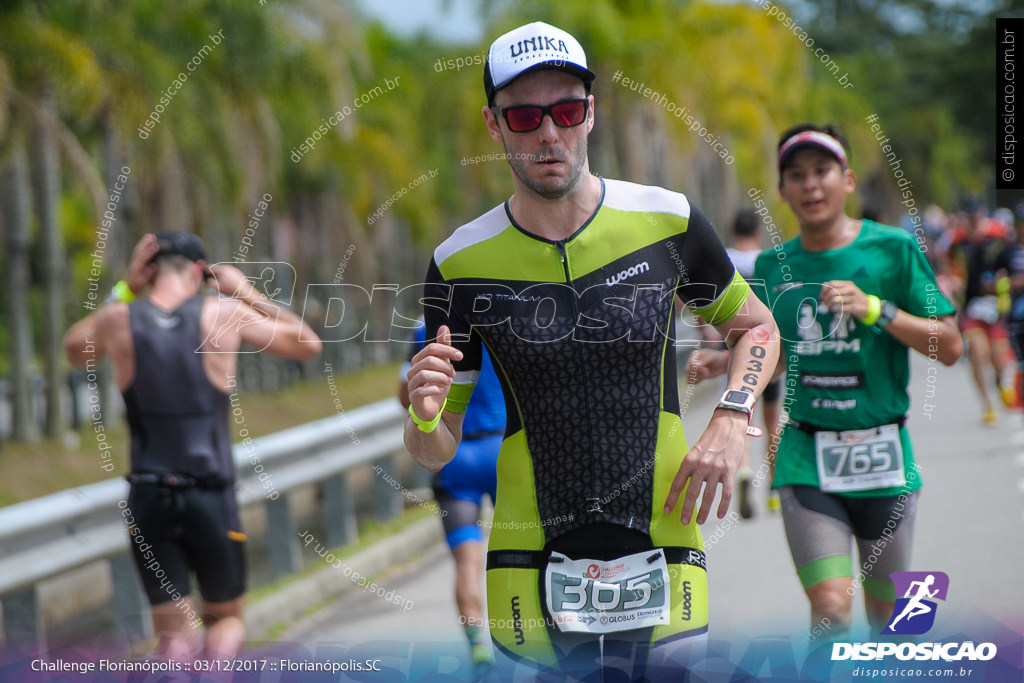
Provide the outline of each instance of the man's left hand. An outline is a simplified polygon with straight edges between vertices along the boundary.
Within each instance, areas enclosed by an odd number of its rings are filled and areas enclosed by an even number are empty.
[[[731,502],[735,476],[743,456],[748,416],[742,412],[718,408],[704,433],[686,455],[672,483],[664,508],[665,514],[670,514],[675,507],[684,488],[686,489],[681,514],[682,524],[689,524],[703,486],[703,495],[696,519],[698,525],[707,521],[718,486],[722,485],[722,496],[717,511],[718,518],[724,518]]]

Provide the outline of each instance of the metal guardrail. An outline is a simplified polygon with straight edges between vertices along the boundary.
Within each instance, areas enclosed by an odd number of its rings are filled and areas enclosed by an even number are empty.
[[[137,639],[148,637],[150,630],[149,608],[129,555],[129,539],[119,503],[127,499],[128,485],[124,479],[112,479],[0,508],[0,598],[6,642],[38,650],[46,647],[39,593],[39,583],[91,563],[109,560],[113,589],[112,607],[119,624]],[[358,534],[354,494],[349,485],[349,472],[356,466],[379,465],[392,474],[398,473],[392,459],[403,450],[402,429],[405,413],[396,400],[390,399],[233,446],[239,507],[264,505],[267,518],[267,544],[274,576],[301,571],[302,563],[298,534],[290,503],[290,492],[313,483],[320,485],[326,544],[332,547],[354,542]],[[388,520],[402,513],[402,494],[378,476],[375,480],[378,519]]]
[[[275,577],[302,570],[301,546],[288,494],[311,484],[319,485],[325,544],[332,548],[355,542],[358,532],[354,495],[348,479],[352,468],[377,464],[396,481],[398,469],[392,459],[404,451],[402,427],[406,414],[394,398],[306,424],[233,446],[239,507],[261,505],[265,507],[270,565]],[[143,639],[150,635],[149,607],[129,554],[129,539],[118,503],[127,499],[128,483],[122,479],[112,479],[0,508],[0,599],[6,643],[41,650],[46,646],[38,584],[93,562],[109,561],[113,594],[112,608],[118,623],[132,638]],[[402,493],[380,476],[374,478],[377,519],[385,521],[400,514],[403,507]],[[680,341],[676,350],[680,370],[694,344]],[[267,480],[280,495],[271,499],[264,496],[260,473],[270,473]],[[252,455],[257,456],[263,472],[255,471]],[[419,470],[421,486],[429,479],[424,470]]]

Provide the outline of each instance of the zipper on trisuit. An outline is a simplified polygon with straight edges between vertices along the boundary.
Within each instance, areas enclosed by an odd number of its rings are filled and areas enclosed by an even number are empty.
[[[595,480],[593,456],[594,450],[594,427],[590,410],[590,394],[587,370],[582,345],[573,339],[572,343],[575,349],[583,383],[583,401],[587,432],[589,442],[587,451],[590,464],[588,468],[588,495],[586,499],[592,505],[585,511],[590,512],[603,512],[600,506],[600,498],[597,494]],[[575,290],[573,282],[564,239],[554,242],[560,255],[566,283]],[[581,316],[578,296],[572,296],[571,308],[574,326],[578,324]]]

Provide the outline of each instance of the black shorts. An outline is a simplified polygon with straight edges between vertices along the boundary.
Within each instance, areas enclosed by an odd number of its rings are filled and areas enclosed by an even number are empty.
[[[763,401],[770,402],[778,401],[782,393],[781,389],[784,378],[781,376],[769,382],[765,388],[761,397]]]
[[[133,557],[149,602],[156,605],[178,599],[189,594],[189,573],[194,572],[203,601],[218,603],[236,599],[245,593],[246,583],[245,536],[241,531],[233,485],[214,488],[187,486],[168,486],[156,483],[133,483],[130,490],[127,509],[123,511],[126,521],[135,528],[129,528]]]

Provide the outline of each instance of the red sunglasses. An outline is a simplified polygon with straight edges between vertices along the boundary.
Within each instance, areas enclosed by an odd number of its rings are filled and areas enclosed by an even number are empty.
[[[559,102],[548,106],[528,105],[522,105],[503,108],[500,111],[510,130],[514,132],[522,133],[534,131],[540,127],[545,115],[550,116],[554,124],[559,127],[567,128],[579,125],[585,121],[589,106],[589,100],[585,98]]]

